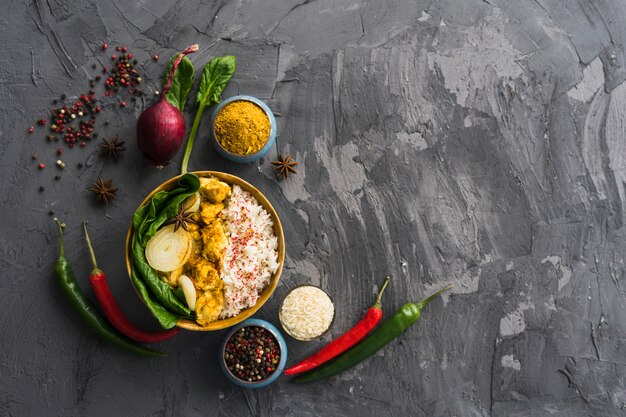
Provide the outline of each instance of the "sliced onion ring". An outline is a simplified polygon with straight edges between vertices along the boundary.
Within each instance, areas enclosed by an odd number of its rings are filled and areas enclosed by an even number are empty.
[[[200,193],[196,191],[196,193],[190,196],[184,200],[182,204],[183,204],[184,210],[186,212],[191,212],[195,213],[196,212],[200,209],[201,197]]]
[[[179,268],[185,264],[191,256],[192,248],[192,240],[188,232],[181,228],[174,232],[175,225],[171,224],[160,229],[156,233],[147,243],[145,252],[146,258],[150,266],[158,271],[165,272],[170,272]]]
[[[196,299],[196,290],[192,280],[188,276],[184,275],[180,275],[178,278],[178,285],[182,288],[185,299],[188,306],[190,310],[195,311]]]

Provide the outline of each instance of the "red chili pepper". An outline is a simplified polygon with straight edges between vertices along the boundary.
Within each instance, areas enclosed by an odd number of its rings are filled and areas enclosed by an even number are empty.
[[[99,303],[103,310],[106,317],[113,326],[124,335],[136,341],[145,343],[160,342],[168,339],[178,334],[179,328],[174,328],[166,331],[158,332],[149,332],[136,327],[124,314],[120,309],[113,296],[106,280],[106,275],[97,266],[95,255],[88,234],[85,221],[84,227],[87,244],[89,249],[94,269],[92,271],[89,278],[93,290]]]
[[[380,321],[382,317],[381,297],[391,277],[387,277],[378,295],[376,302],[368,310],[364,317],[352,328],[314,354],[295,365],[285,370],[285,375],[292,375],[308,371],[315,368],[337,356],[349,349],[365,337]]]

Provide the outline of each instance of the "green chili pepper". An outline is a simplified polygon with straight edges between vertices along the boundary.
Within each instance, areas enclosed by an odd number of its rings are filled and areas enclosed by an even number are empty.
[[[156,356],[167,356],[164,353],[147,348],[125,337],[114,329],[98,312],[81,291],[74,277],[71,266],[64,255],[64,244],[61,224],[58,219],[55,219],[58,225],[59,231],[60,251],[59,256],[55,264],[55,272],[61,287],[66,297],[88,326],[97,334],[104,339],[117,346],[131,352],[143,355]]]
[[[418,321],[421,316],[421,312],[423,308],[442,293],[453,287],[449,284],[447,287],[437,292],[417,303],[408,303],[403,306],[358,344],[346,352],[341,355],[335,360],[319,367],[307,373],[292,379],[293,382],[311,382],[330,377],[342,372],[352,367],[371,356],[386,345],[406,331],[409,327]]]

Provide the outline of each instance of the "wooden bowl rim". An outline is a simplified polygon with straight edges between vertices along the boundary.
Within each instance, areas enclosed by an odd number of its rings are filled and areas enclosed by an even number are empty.
[[[267,301],[275,290],[281,275],[284,263],[285,251],[284,235],[282,225],[276,211],[261,191],[246,181],[234,175],[218,171],[195,171],[189,173],[202,177],[213,176],[231,185],[239,185],[246,191],[250,192],[270,215],[274,224],[274,231],[278,241],[278,268],[271,278],[269,285],[265,288],[254,306],[242,311],[236,316],[215,321],[206,326],[202,326],[190,319],[182,318],[178,320],[177,327],[195,331],[209,331],[222,330],[238,324],[255,314]],[[148,194],[137,208],[143,207],[158,191],[172,189],[182,174],[169,179],[158,186],[152,192]],[[126,265],[129,278],[131,277],[131,241],[134,230],[132,220],[126,236],[125,249]],[[141,300],[145,303],[131,279],[130,280],[133,288]]]

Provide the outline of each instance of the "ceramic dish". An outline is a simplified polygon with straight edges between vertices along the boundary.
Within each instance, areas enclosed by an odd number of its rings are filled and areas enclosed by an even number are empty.
[[[255,197],[260,205],[268,212],[274,225],[274,232],[278,240],[278,268],[271,278],[269,285],[264,289],[255,305],[242,311],[236,316],[224,319],[217,320],[212,322],[206,326],[202,326],[193,320],[182,318],[178,320],[177,326],[185,329],[197,331],[209,331],[225,329],[238,324],[251,316],[262,307],[264,303],[268,300],[274,291],[280,278],[284,262],[285,254],[285,247],[284,236],[282,226],[275,210],[263,194],[252,185],[238,177],[230,174],[214,171],[197,171],[192,173],[200,177],[213,176],[222,181],[230,185],[237,185]],[[179,177],[177,176],[168,180],[156,188],[144,199],[139,207],[143,206],[153,195],[159,191],[174,188]],[[134,230],[132,224],[129,227],[126,239],[126,264],[128,273],[130,278],[131,272],[131,241]],[[139,294],[135,287],[135,291]]]
[[[241,163],[250,163],[256,161],[265,155],[274,145],[276,138],[277,130],[275,117],[272,112],[266,104],[260,100],[254,97],[245,95],[238,95],[229,98],[223,101],[213,110],[211,118],[211,141],[216,149],[222,156],[231,161]],[[270,123],[270,132],[266,143],[260,150],[255,153],[247,155],[241,155],[233,153],[224,148],[219,142],[216,137],[214,129],[214,122],[217,115],[223,107],[232,102],[241,100],[251,102],[259,106],[265,113],[269,119]]]
[[[259,388],[267,386],[279,378],[285,367],[287,359],[287,346],[285,340],[279,330],[273,325],[265,320],[255,319],[249,319],[239,324],[230,330],[225,337],[219,351],[219,357],[220,367],[229,381],[241,387],[248,388]],[[280,357],[278,365],[275,371],[266,378],[256,382],[247,382],[233,375],[226,365],[224,357],[226,349],[226,345],[228,341],[234,333],[244,327],[261,327],[267,330],[274,336],[280,349]]]
[[[295,290],[299,288],[306,287],[313,287],[318,289],[324,292],[332,302],[334,308],[334,303],[331,296],[326,291],[319,287],[314,285],[308,284],[301,284],[291,289],[286,293],[281,302],[279,307],[278,314],[279,320],[283,329],[288,335],[297,340],[302,341],[311,341],[319,339],[325,335],[329,332],[334,322],[336,313],[336,308],[333,309],[333,316],[326,330],[320,334],[314,337],[308,338],[299,337],[292,332],[283,324],[283,320],[282,315],[283,305],[288,296]]]

